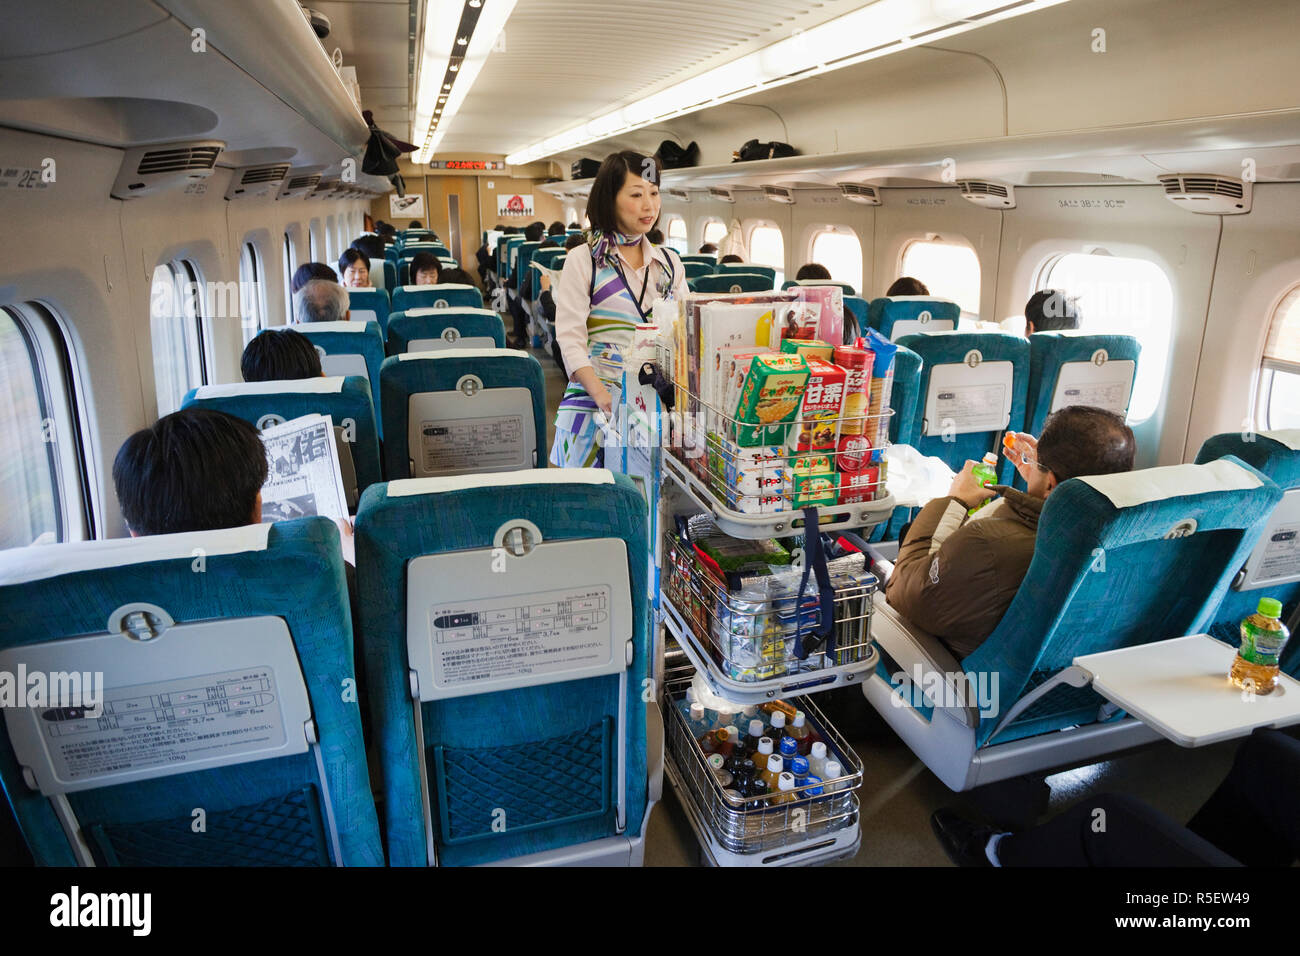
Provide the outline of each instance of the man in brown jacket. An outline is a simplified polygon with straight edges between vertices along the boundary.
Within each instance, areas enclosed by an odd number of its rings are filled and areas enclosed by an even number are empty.
[[[1050,415],[1039,440],[1017,433],[1014,449],[1008,452],[1027,484],[1027,493],[1005,486],[981,487],[973,476],[971,460],[954,479],[948,496],[930,501],[920,512],[907,531],[885,590],[889,604],[916,626],[937,636],[959,660],[969,655],[994,631],[1013,599],[1033,557],[1038,520],[1045,499],[1059,483],[1073,477],[1130,471],[1133,465],[1136,447],[1133,433],[1120,416],[1093,406],[1068,406]],[[990,497],[990,491],[1000,496],[971,515],[967,512]]]

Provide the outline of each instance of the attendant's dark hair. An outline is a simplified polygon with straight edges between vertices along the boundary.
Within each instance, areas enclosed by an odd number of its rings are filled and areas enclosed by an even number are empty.
[[[564,247],[567,251],[585,243],[585,240],[581,234],[568,237],[565,242]]]
[[[1025,307],[1025,316],[1027,325],[1032,322],[1035,332],[1070,330],[1079,329],[1082,316],[1075,299],[1068,297],[1062,290],[1046,289],[1037,292],[1030,298]]]
[[[720,264],[735,263],[743,263],[744,261],[741,256],[734,254],[729,254],[721,258]]]
[[[145,535],[204,531],[245,526],[252,521],[255,502],[268,474],[265,447],[254,425],[225,413],[203,408],[186,408],[159,419],[154,425],[130,436],[120,448],[113,463],[112,476],[124,519],[134,534]]]
[[[286,329],[266,329],[252,339],[243,351],[240,366],[244,382],[294,380],[319,377],[323,374],[319,355],[309,338],[296,330]]]
[[[414,283],[419,272],[432,269],[438,273],[438,282],[442,283],[442,266],[437,256],[431,252],[424,251],[415,253],[409,267],[409,280]]]
[[[350,248],[343,251],[338,262],[338,271],[340,275],[346,273],[348,267],[353,265],[359,261],[363,263],[369,271],[371,258],[365,253],[355,248]]]
[[[930,295],[928,287],[921,281],[912,277],[905,276],[897,279],[893,282],[886,292],[886,297],[903,296]]]
[[[1037,460],[1040,465],[1051,470],[1059,482],[1080,476],[1099,475],[1132,471],[1137,447],[1134,434],[1119,414],[1097,407],[1074,405],[1065,407],[1051,414],[1047,419],[1037,445]]]
[[[291,293],[297,293],[307,282],[317,279],[327,280],[337,283],[340,278],[333,268],[324,263],[310,262],[300,266],[293,275],[291,282]]]
[[[592,230],[599,232],[614,232],[618,227],[616,200],[629,175],[635,175],[658,187],[661,183],[662,168],[657,156],[648,156],[632,151],[622,151],[608,155],[602,163],[591,188],[586,212]]]
[[[823,265],[816,263],[806,263],[798,271],[796,275],[796,281],[809,280],[830,280],[832,277],[828,269]]]

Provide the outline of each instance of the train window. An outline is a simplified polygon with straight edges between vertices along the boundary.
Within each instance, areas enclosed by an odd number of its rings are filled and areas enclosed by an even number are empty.
[[[245,345],[263,329],[267,327],[267,322],[263,284],[261,280],[262,272],[256,247],[252,242],[246,242],[243,247],[240,264],[241,292],[240,296],[241,324],[243,339]]]
[[[565,223],[566,227],[571,223],[577,222],[577,212],[575,207],[567,207],[565,210]]]
[[[849,283],[861,293],[862,287],[863,258],[861,244],[855,232],[847,227],[827,226],[812,239],[809,259],[826,267],[835,280]]]
[[[321,261],[320,223],[319,219],[312,219],[308,229],[308,241],[310,257],[310,261],[315,262]]]
[[[0,549],[89,538],[89,522],[85,507],[86,480],[72,365],[67,344],[53,315],[37,304],[0,308],[0,431],[12,438],[0,476],[0,491],[7,506],[0,515]]]
[[[1300,285],[1286,295],[1278,307],[1272,319],[1265,347],[1260,391],[1265,428],[1300,428]]]
[[[1099,254],[1070,253],[1049,261],[1041,272],[1037,288],[1053,288],[1077,297],[1082,318],[1080,328],[1090,332],[1134,335],[1139,339],[1141,350],[1128,417],[1130,424],[1142,423],[1154,414],[1163,393],[1171,344],[1173,319],[1173,292],[1168,278],[1158,266],[1147,260]]]
[[[334,215],[327,218],[325,229],[325,250],[328,261],[332,263],[338,258],[338,251],[335,219]]]
[[[752,263],[774,267],[776,271],[775,283],[778,288],[784,281],[784,244],[781,230],[772,224],[760,223],[752,228],[749,237],[749,259]]]
[[[719,246],[728,234],[728,228],[721,220],[711,219],[705,222],[703,234],[703,243],[712,243]]]
[[[205,383],[202,327],[199,305],[202,298],[202,286],[192,265],[185,260],[157,265],[153,273],[150,302],[152,347],[154,358],[155,384],[159,417],[178,410],[188,389]]]
[[[687,228],[684,219],[679,216],[674,216],[668,221],[667,238],[667,244],[681,255],[689,252],[689,248]]]
[[[295,260],[293,240],[287,231],[284,235],[284,256],[285,278],[284,288],[285,292],[285,324],[290,324],[294,321],[292,294],[292,279],[295,269]]]
[[[910,241],[903,251],[899,275],[911,276],[923,282],[934,296],[957,302],[963,313],[978,318],[981,281],[979,262],[974,250],[968,245],[935,239]]]

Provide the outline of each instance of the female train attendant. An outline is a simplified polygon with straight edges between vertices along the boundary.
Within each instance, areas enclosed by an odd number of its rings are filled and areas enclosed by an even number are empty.
[[[613,402],[609,386],[620,381],[623,361],[638,323],[650,322],[654,303],[660,299],[681,299],[687,291],[685,271],[675,251],[651,244],[645,235],[656,226],[660,213],[660,167],[656,158],[625,151],[609,155],[600,167],[589,196],[587,212],[591,227],[586,236],[586,249],[575,248],[568,254],[555,295],[556,337],[570,381],[559,408],[550,463],[560,467],[579,467],[595,465],[600,457],[595,412],[611,415]]]

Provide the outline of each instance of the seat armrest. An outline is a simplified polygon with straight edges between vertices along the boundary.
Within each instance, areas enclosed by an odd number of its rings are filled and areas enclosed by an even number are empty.
[[[915,678],[918,672],[923,680],[919,687],[935,710],[942,710],[960,723],[972,729],[979,726],[979,709],[971,703],[954,704],[954,701],[969,700],[968,687],[963,678],[966,672],[948,649],[934,636],[915,627],[888,604],[882,589],[873,596],[872,638],[874,642],[900,666],[909,682],[916,683]],[[936,679],[948,684],[961,680],[961,686],[944,701],[933,701],[928,691],[934,687]],[[938,674],[940,678],[931,678],[930,674]]]

